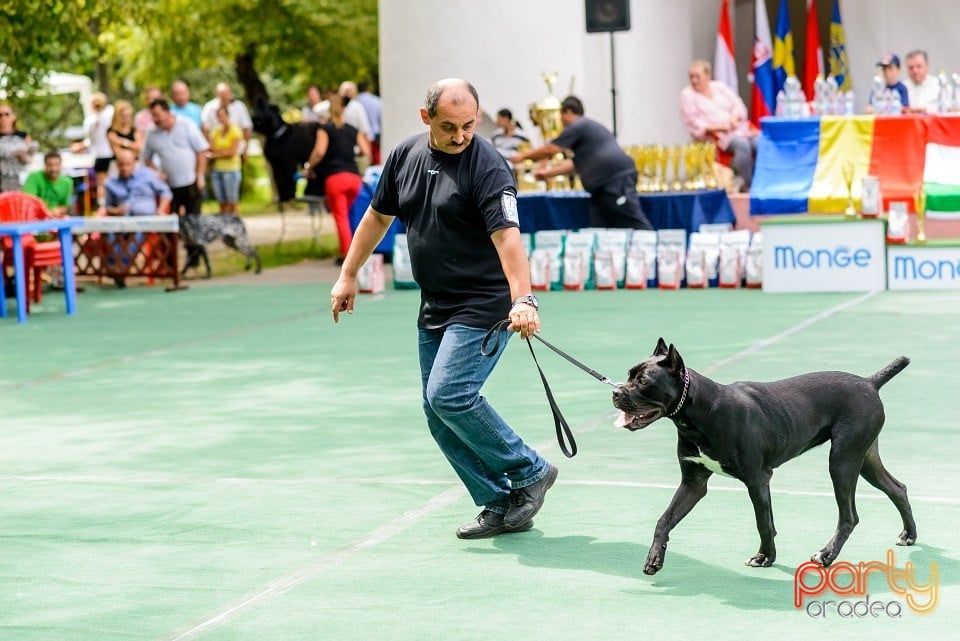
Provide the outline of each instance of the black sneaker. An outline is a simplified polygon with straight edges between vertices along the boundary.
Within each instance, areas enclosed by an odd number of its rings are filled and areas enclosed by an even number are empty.
[[[553,485],[558,475],[558,469],[550,464],[545,476],[538,481],[528,486],[511,491],[510,496],[511,505],[503,519],[503,525],[512,530],[531,520],[542,507],[546,493]]]
[[[122,289],[126,287],[125,278],[120,276],[117,276],[113,277],[114,282],[117,288]]]
[[[463,539],[489,538],[507,532],[513,533],[527,531],[533,527],[533,523],[532,519],[513,528],[507,528],[504,524],[504,515],[485,509],[477,516],[475,520],[459,528],[456,534],[458,538]]]

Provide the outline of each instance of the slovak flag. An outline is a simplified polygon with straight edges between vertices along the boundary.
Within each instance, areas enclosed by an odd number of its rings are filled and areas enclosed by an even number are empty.
[[[774,114],[775,98],[775,82],[772,59],[772,52],[773,48],[769,22],[764,1],[760,1],[755,3],[756,11],[756,29],[752,56],[751,73],[752,92],[751,103],[751,122],[758,126],[761,118]]]
[[[730,21],[729,0],[722,0],[718,28],[714,61],[714,79],[726,84],[735,94],[739,93],[737,72],[734,54],[733,35]]]

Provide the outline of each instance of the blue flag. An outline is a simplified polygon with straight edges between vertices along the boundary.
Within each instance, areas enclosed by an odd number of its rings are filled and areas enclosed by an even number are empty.
[[[830,27],[830,45],[829,74],[835,77],[838,86],[842,91],[847,91],[853,88],[846,48],[845,34],[840,13],[840,0],[834,0],[833,11]]]
[[[775,96],[783,87],[786,79],[791,76],[796,76],[794,59],[793,38],[791,30],[787,0],[781,0],[778,12],[773,51],[773,64],[775,79]]]

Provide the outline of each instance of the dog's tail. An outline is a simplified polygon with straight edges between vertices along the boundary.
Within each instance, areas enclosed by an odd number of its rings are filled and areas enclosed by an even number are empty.
[[[877,390],[905,368],[910,362],[909,358],[901,355],[885,367],[871,376],[867,378],[874,386]]]

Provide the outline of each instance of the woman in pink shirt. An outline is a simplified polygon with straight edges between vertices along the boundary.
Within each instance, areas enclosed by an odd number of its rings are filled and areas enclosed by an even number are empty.
[[[754,154],[757,146],[756,129],[750,124],[745,103],[725,83],[711,80],[711,64],[703,60],[697,60],[690,64],[688,72],[690,85],[682,90],[680,100],[680,109],[682,121],[692,137],[697,141],[715,140],[721,150],[732,154],[731,168],[743,181],[743,191],[748,190],[752,179]]]

